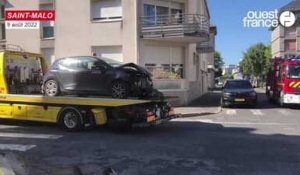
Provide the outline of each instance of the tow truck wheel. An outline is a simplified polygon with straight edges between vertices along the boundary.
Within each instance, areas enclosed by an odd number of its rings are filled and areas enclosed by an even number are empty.
[[[45,95],[50,96],[58,96],[60,93],[59,85],[57,81],[53,79],[49,79],[51,80],[47,80],[45,83],[44,87],[44,91]]]
[[[62,128],[68,131],[78,131],[82,129],[83,127],[83,117],[80,111],[80,110],[75,107],[65,107],[59,112],[58,117],[58,123],[60,126]]]

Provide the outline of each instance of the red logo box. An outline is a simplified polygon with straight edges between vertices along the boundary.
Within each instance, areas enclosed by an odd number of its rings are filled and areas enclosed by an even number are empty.
[[[55,10],[5,10],[5,20],[10,21],[54,21],[55,19]]]

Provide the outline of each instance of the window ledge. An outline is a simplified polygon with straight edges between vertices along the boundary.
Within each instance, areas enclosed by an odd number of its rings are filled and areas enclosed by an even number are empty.
[[[46,38],[41,38],[41,40],[54,40],[56,38],[54,37],[50,37]]]
[[[124,19],[121,18],[117,18],[119,19],[103,19],[93,20],[90,22],[95,23],[105,23],[116,22],[120,22]]]

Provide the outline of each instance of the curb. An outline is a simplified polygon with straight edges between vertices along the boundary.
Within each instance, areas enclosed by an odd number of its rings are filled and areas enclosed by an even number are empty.
[[[13,153],[9,152],[7,153],[0,153],[0,175],[27,175],[27,174],[19,161]]]
[[[211,112],[204,112],[196,113],[198,112],[192,113],[181,113],[179,118],[195,117],[197,117],[207,115],[212,115],[217,114],[221,112],[222,112],[222,107],[219,106],[215,111]]]
[[[5,154],[1,154],[0,157],[0,175],[16,175],[15,172],[14,172],[12,167],[6,157]]]

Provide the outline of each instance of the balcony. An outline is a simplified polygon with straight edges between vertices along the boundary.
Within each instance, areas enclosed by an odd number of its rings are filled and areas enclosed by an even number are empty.
[[[140,22],[140,36],[144,39],[159,40],[183,42],[187,42],[192,43],[206,41],[209,36],[209,21],[207,17],[202,15],[196,14],[182,14],[178,15],[169,15],[151,16],[147,16],[141,17]]]

